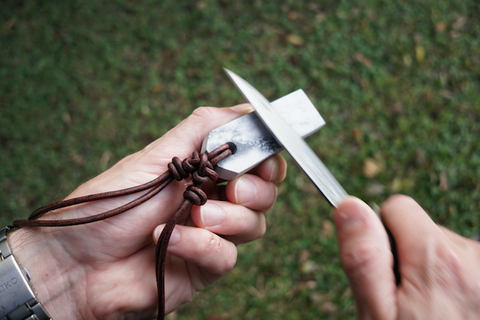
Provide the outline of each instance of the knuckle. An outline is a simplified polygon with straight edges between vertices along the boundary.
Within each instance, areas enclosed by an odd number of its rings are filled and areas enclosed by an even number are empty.
[[[222,276],[229,272],[234,266],[236,262],[237,256],[236,249],[234,245],[229,245],[226,240],[214,234],[213,233],[204,250],[208,251],[206,257],[210,256],[211,261],[217,261],[212,265],[213,269],[213,272],[221,276]],[[211,253],[214,258],[210,255]]]
[[[211,107],[197,107],[192,113],[192,117],[195,118],[199,118],[202,120],[207,120],[213,116],[215,108]]]

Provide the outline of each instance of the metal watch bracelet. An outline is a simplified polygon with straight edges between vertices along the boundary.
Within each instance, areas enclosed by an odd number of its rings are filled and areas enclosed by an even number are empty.
[[[7,235],[10,229],[6,227],[0,230],[0,320],[49,320],[50,318],[37,300],[33,291],[29,284],[30,277],[26,269],[21,269],[11,252],[7,243]]]

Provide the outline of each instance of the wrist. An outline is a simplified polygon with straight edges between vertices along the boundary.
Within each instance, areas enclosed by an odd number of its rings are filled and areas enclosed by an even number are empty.
[[[75,288],[81,278],[79,272],[78,264],[74,266],[69,257],[63,251],[60,244],[55,241],[52,232],[45,231],[45,229],[31,228],[26,228],[11,232],[8,236],[8,244],[12,253],[20,267],[26,269],[30,275],[30,279],[29,283],[35,293],[37,299],[41,304],[46,313],[53,319],[77,319],[82,318],[77,307],[77,298],[78,292]]]

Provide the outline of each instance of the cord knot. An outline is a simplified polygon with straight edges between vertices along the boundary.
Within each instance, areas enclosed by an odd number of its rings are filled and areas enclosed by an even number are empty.
[[[199,187],[210,180],[214,182],[218,179],[218,175],[214,170],[214,166],[223,159],[234,153],[235,149],[235,145],[231,143],[220,146],[209,153],[199,153],[195,150],[192,154],[192,157],[187,158],[182,161],[177,157],[172,158],[172,162],[168,163],[168,169],[170,173],[175,180],[180,181],[186,178],[191,174],[193,179],[188,183],[187,188],[183,195],[185,199],[189,200],[196,205],[202,205],[206,203],[207,199],[207,194]]]

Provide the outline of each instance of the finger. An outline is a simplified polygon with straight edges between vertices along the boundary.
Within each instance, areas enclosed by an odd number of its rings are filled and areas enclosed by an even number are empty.
[[[269,158],[259,165],[250,171],[249,173],[254,174],[259,176],[265,180],[275,183],[279,183],[283,181],[286,176],[287,168],[287,164],[285,160],[281,154],[277,154]]]
[[[237,253],[236,246],[232,243],[207,230],[200,228],[177,225],[173,231],[168,246],[167,252],[181,259],[194,264],[205,270],[202,274],[209,283],[212,283],[232,269],[236,262]],[[166,225],[160,225],[155,229],[154,234],[155,243]]]
[[[392,269],[393,265],[393,257],[391,253],[387,234],[379,219],[371,208],[357,198],[349,197],[335,210],[334,217],[337,230],[337,236],[339,243],[342,266],[350,282],[357,304],[359,319],[394,319],[396,301],[396,290],[394,274]]]
[[[446,237],[428,215],[420,206],[420,205],[411,198],[403,195],[396,195],[389,198],[381,207],[381,214],[384,221],[391,232],[395,240],[400,264],[400,272],[403,276],[407,267],[411,268],[423,267],[425,261],[426,253],[429,251],[432,244],[443,245],[446,241]]]
[[[191,156],[191,152],[195,150],[199,151],[205,137],[210,131],[252,111],[251,105],[247,104],[243,104],[229,108],[200,107],[194,110],[193,113],[174,128],[168,132],[161,138],[148,145],[143,151],[143,156],[148,155],[147,159],[151,159],[154,163],[158,165],[159,159],[167,159],[169,162],[172,157],[176,156],[182,159],[186,157]]]
[[[228,200],[233,203],[245,206],[250,209],[260,211],[268,211],[273,205],[277,196],[277,189],[274,183],[266,181],[259,176],[248,174],[244,174],[228,183],[225,190],[226,195]]]
[[[240,205],[236,205],[229,202],[209,200],[206,204],[200,207],[194,206],[191,211],[191,216],[193,221],[197,226],[218,234],[225,235],[227,239],[237,244],[242,243],[249,242],[259,238],[265,233],[266,227],[265,219],[264,215]]]

